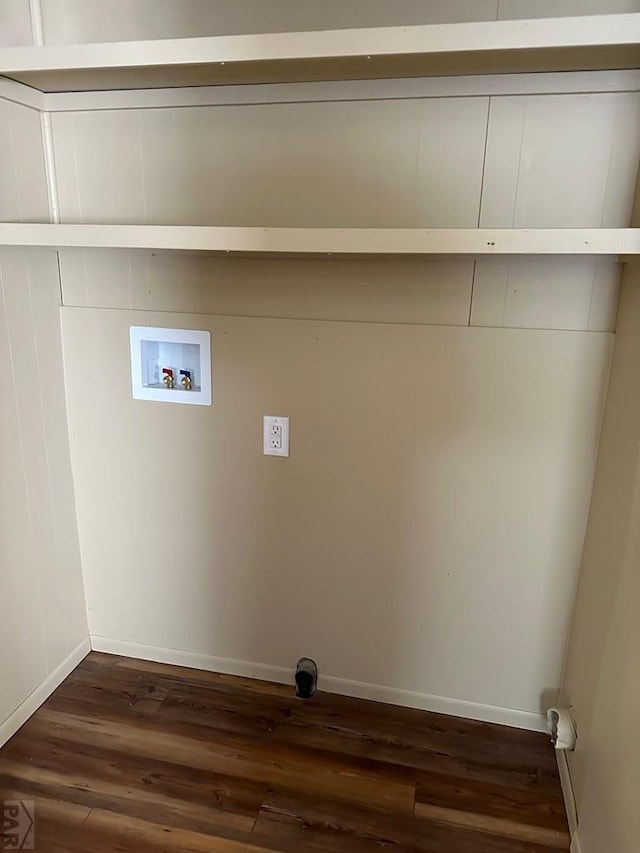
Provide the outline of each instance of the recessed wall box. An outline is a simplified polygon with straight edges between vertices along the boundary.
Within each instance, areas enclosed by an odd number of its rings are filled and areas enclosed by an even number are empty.
[[[212,400],[211,383],[211,358],[210,335],[208,331],[131,326],[130,335],[132,390],[134,399],[147,400],[197,405],[211,405]]]

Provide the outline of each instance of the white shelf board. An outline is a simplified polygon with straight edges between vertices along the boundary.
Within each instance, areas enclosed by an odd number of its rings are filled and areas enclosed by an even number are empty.
[[[0,52],[0,74],[46,92],[197,86],[227,84],[425,76],[639,68],[640,64],[640,13],[630,13],[546,19],[490,21],[465,23],[266,34],[204,37],[166,40],[3,48]]]
[[[0,246],[22,247],[139,249],[228,253],[249,255],[372,256],[433,255],[459,256],[532,255],[640,255],[640,229],[502,229],[336,228],[280,228],[144,225],[48,224],[0,223]]]

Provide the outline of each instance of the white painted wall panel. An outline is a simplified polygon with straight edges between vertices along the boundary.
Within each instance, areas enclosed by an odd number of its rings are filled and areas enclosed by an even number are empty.
[[[0,744],[13,733],[65,674],[65,661],[87,641],[88,633],[69,450],[59,314],[61,299],[56,251],[46,250],[21,251],[4,248],[0,253],[0,372],[4,391],[0,411]],[[39,114],[35,111],[0,99],[0,218],[10,221],[49,221],[49,214]]]
[[[0,411],[0,614],[0,734],[6,718],[46,680],[88,635],[69,454],[59,318],[59,294],[56,253],[51,251],[21,251],[4,249],[0,255],[0,365],[5,391]]]
[[[321,3],[310,0],[178,0],[67,0],[42,0],[46,43],[61,43],[109,41],[286,31],[440,23],[468,20],[494,20],[497,14],[498,0],[375,0],[325,0]]]
[[[640,12],[640,0],[499,0],[499,19],[516,19],[607,14]]]
[[[15,398],[19,414],[23,464],[30,516],[33,559],[38,572],[38,590],[43,605],[42,612],[43,633],[47,640],[47,660],[64,660],[69,650],[66,635],[66,619],[61,618],[64,608],[64,592],[56,577],[59,570],[56,559],[51,560],[51,551],[56,549],[51,487],[49,478],[44,411],[40,390],[39,366],[30,300],[30,272],[26,254],[9,251],[2,261],[3,295],[5,304]],[[51,272],[55,274],[55,256],[50,258]]]
[[[640,646],[640,623],[636,609],[640,598],[640,471],[638,467],[640,440],[640,397],[635,393],[640,359],[640,269],[630,265],[623,276],[618,328],[601,441],[569,647],[564,673],[561,701],[574,706],[579,734],[576,750],[568,755],[579,820],[579,837],[582,853],[597,853],[601,850],[635,853],[640,835],[640,814],[634,805],[640,798],[640,740],[637,736],[637,722],[640,709],[640,682],[638,678],[637,650]]]
[[[92,632],[103,637],[290,668],[301,652],[315,657],[325,675],[510,708],[539,711],[543,691],[558,684],[587,511],[611,341],[610,335],[531,331],[308,322],[64,308],[63,322],[73,461]],[[194,412],[130,399],[127,327],[140,323],[212,330],[214,406]],[[284,462],[261,456],[260,417],[271,410],[291,416],[292,456]],[[176,467],[163,464],[167,448],[188,449]],[[107,362],[116,381],[94,383]],[[389,423],[397,433],[389,452]]]
[[[24,46],[33,45],[32,36],[29,0],[3,0],[0,4],[0,47]]]
[[[640,93],[615,94],[542,96],[493,98],[491,103],[480,225],[486,227],[627,227],[630,220],[638,158],[640,154]]]
[[[468,325],[473,269],[473,261],[432,262],[421,260],[297,260],[216,258],[175,253],[64,250],[59,255],[65,305],[231,315],[424,324]]]
[[[32,528],[21,440],[20,422],[14,384],[11,378],[9,391],[0,407],[0,497],[0,565],[2,569],[2,594],[0,598],[0,662],[2,676],[0,694],[0,721],[4,720],[47,674],[47,659],[42,634],[42,604],[39,593],[34,555],[34,532]],[[8,319],[4,298],[0,301],[0,364],[3,376],[12,376],[12,356],[9,339]]]
[[[634,651],[638,648],[637,587],[639,507],[640,396],[636,392],[640,347],[640,267],[630,263],[623,271],[616,338],[588,524],[560,701],[575,708],[579,736],[576,749],[568,758],[579,821],[580,842],[585,853],[595,853],[604,846],[632,853],[639,836],[640,816],[628,805],[639,798],[640,782],[636,769],[640,762],[640,740],[635,735],[640,697],[637,680],[631,675],[638,662]],[[636,227],[640,226],[640,191],[631,222]],[[632,604],[631,610],[623,605],[626,600]]]
[[[588,330],[593,331],[615,331],[616,325],[622,268],[616,264],[612,264],[609,260],[603,259],[596,263],[595,273],[591,295]]]
[[[58,182],[60,221],[101,221],[100,214],[105,222],[131,223],[144,221],[144,180],[142,168],[141,115],[134,111],[109,111],[106,122],[99,113],[86,112],[79,116],[72,113],[52,116],[55,167]]]
[[[135,309],[189,313],[391,323],[511,327],[605,331],[614,331],[621,266],[608,259],[488,259],[478,261],[474,279],[473,261],[383,260],[329,260],[224,258],[190,254],[67,249],[60,252],[60,268],[65,306]]]
[[[49,222],[49,207],[45,176],[39,113],[33,109],[0,99],[0,221],[16,221]]]
[[[79,221],[170,224],[202,224],[295,226],[414,226],[471,227],[477,225],[488,101],[485,97],[420,100],[192,108],[139,111],[85,112],[53,115],[56,164],[59,177],[61,219],[66,222]]]
[[[152,0],[42,0],[46,43],[93,42],[266,32],[422,24],[536,17],[634,12],[640,10],[640,0],[426,0],[351,0],[347,3],[336,0],[325,0],[321,4],[311,0]]]
[[[15,115],[14,106],[11,102],[0,99],[0,221],[20,220],[21,216],[19,192],[16,177],[16,171],[14,147],[10,120]]]
[[[610,227],[621,220],[627,227],[631,222],[631,213],[633,208],[636,183],[634,176],[637,172],[640,159],[640,93],[621,95],[618,100],[615,115],[615,123],[612,133],[609,167],[608,171],[602,222],[602,227]]]
[[[52,116],[62,221],[295,226],[474,227],[478,222],[488,99],[481,97],[356,102],[63,113]],[[505,97],[491,99],[480,225],[487,227],[624,227],[628,225],[640,147],[640,93]]]
[[[474,226],[478,223],[488,99],[483,97],[197,108],[65,113],[52,116],[63,221],[149,222],[160,223],[326,226]],[[614,327],[618,285],[617,267],[607,261],[574,259],[480,262],[471,311],[468,264],[340,262],[329,266],[291,261],[274,262],[176,257],[144,261],[141,255],[90,253],[62,262],[66,304],[343,320],[465,324],[471,312],[473,324],[609,331]],[[640,94],[597,94],[493,98],[490,111],[480,224],[491,226],[627,226],[640,148]]]
[[[604,331],[614,331],[621,269],[620,265],[608,259],[570,258],[515,258],[511,259],[482,259],[477,262],[470,324],[479,326]]]

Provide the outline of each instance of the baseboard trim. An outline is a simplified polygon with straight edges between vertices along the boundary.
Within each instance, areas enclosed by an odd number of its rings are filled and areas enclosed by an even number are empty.
[[[570,834],[573,838],[577,830],[578,824],[577,810],[566,750],[556,750],[556,757],[565,807],[566,811]]]
[[[556,750],[556,757],[565,807],[571,839],[570,853],[583,853],[578,834],[578,814],[568,760],[567,753],[565,750]]]
[[[487,705],[467,701],[345,679],[338,677],[320,675],[319,688],[327,692],[462,717],[536,731],[546,731],[546,719],[544,715],[533,712]],[[276,666],[237,660],[194,652],[160,647],[108,638],[91,634],[91,647],[97,651],[158,662],[270,681],[285,684],[293,684],[293,670]]]
[[[0,724],[0,747],[4,745],[21,727],[86,656],[91,650],[90,638],[86,637],[42,683],[11,713],[7,719]]]

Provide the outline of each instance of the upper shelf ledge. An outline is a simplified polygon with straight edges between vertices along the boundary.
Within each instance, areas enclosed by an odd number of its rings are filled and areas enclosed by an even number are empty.
[[[550,255],[613,255],[640,256],[640,229],[431,229],[409,228],[281,228],[145,225],[48,224],[0,223],[0,246],[26,247],[139,249],[230,253],[250,255],[375,256],[445,255],[450,256]]]
[[[246,83],[298,82],[302,81],[581,70],[627,69],[640,67],[640,13],[591,16],[286,33],[203,37],[187,39],[0,48],[0,74],[46,92],[157,88]]]

